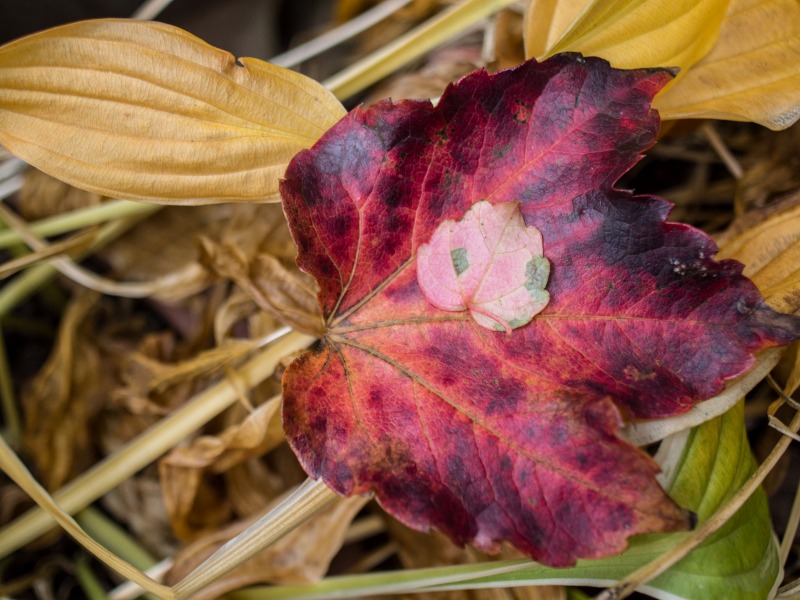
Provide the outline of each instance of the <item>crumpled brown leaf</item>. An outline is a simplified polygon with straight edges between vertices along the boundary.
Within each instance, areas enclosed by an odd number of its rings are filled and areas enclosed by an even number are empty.
[[[182,539],[192,539],[205,530],[221,526],[231,517],[232,509],[228,501],[219,496],[219,486],[209,485],[208,479],[221,474],[251,458],[261,456],[283,441],[279,412],[280,398],[276,397],[258,407],[240,423],[229,427],[218,436],[210,435],[200,436],[186,446],[177,448],[159,462],[159,468],[166,504],[176,535]],[[204,506],[212,511],[203,510]]]
[[[69,304],[64,314],[55,345],[46,363],[21,396],[25,422],[24,449],[36,464],[38,478],[48,490],[55,490],[93,463],[98,454],[92,425],[95,418],[107,402],[113,379],[112,373],[103,363],[102,353],[96,344],[95,313],[100,295],[90,292],[80,292]]]
[[[297,330],[315,335],[323,335],[324,325],[316,297],[316,290],[312,282],[298,272],[293,272],[283,266],[279,260],[270,254],[260,253],[250,259],[233,244],[216,244],[208,238],[202,238],[201,242],[204,250],[204,263],[219,276],[231,279],[251,296],[258,306],[275,318]]]
[[[132,281],[149,281],[186,269],[199,259],[198,240],[200,234],[218,238],[223,235],[233,210],[230,204],[197,207],[166,207],[99,252],[98,256],[108,263],[116,279]],[[182,280],[179,284],[158,293],[156,298],[173,303],[204,290],[212,282],[212,277],[201,268],[191,279]]]
[[[161,487],[156,468],[151,465],[133,477],[127,479],[102,498],[101,502],[105,510],[112,514],[117,521],[123,524],[134,534],[137,541],[156,558],[165,558],[178,550],[178,543],[172,530],[164,502]]]
[[[294,584],[317,581],[327,572],[330,562],[342,546],[348,529],[354,517],[370,499],[363,497],[355,497],[340,500],[288,534],[269,547],[193,596],[192,600],[208,600],[218,597],[228,591],[259,583]],[[232,524],[224,529],[203,538],[179,552],[172,569],[167,575],[166,583],[171,585],[180,580],[221,546],[254,522],[254,518]]]

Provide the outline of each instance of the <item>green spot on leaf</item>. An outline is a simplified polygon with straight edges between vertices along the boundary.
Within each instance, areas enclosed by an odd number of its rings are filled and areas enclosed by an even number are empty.
[[[467,248],[462,247],[451,250],[451,259],[457,275],[459,276],[465,272],[469,267],[469,261],[467,255]]]
[[[538,257],[534,256],[526,265],[526,277],[525,286],[528,291],[532,293],[544,289],[548,281],[550,269],[550,263],[544,256]]]

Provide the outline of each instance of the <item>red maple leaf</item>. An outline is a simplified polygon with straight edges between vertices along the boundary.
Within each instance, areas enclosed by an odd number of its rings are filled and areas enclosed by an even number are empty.
[[[754,352],[798,338],[800,320],[770,310],[736,261],[712,261],[717,246],[692,226],[665,222],[669,202],[614,189],[613,184],[654,142],[660,119],[649,106],[653,95],[671,78],[667,70],[616,70],[600,59],[563,55],[492,75],[479,70],[450,86],[435,109],[429,101],[384,102],[352,111],[312,148],[294,157],[282,186],[285,210],[299,250],[298,264],[320,284],[319,300],[329,330],[316,347],[293,362],[284,376],[284,422],[289,442],[308,473],[344,495],[372,492],[388,512],[415,529],[437,528],[455,541],[493,552],[504,539],[538,561],[554,565],[621,552],[629,535],[687,528],[689,516],[669,499],[654,479],[658,467],[646,454],[616,436],[622,419],[672,416],[719,392],[724,382],[750,367]],[[477,323],[469,311],[451,312],[434,307],[418,286],[417,252],[446,220],[458,222],[473,205],[519,202],[525,224],[541,232],[545,258],[550,262],[549,304],[528,323],[510,331],[494,331]]]

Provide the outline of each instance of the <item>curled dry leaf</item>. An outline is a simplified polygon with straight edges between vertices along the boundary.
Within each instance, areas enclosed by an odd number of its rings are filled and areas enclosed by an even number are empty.
[[[216,244],[208,238],[201,238],[205,264],[219,276],[230,279],[246,291],[259,307],[281,322],[297,330],[319,336],[324,331],[322,319],[315,297],[313,282],[307,282],[299,274],[291,272],[283,266],[279,260],[268,254],[257,254],[250,261],[235,245],[225,244]]]
[[[155,466],[151,465],[135,475],[127,479],[103,496],[101,502],[104,509],[112,515],[118,522],[123,524],[134,534],[137,541],[156,557],[165,558],[178,550],[178,541],[173,532],[164,501],[161,483]]]
[[[647,455],[618,438],[622,418],[659,418],[683,412],[722,390],[725,381],[747,370],[760,350],[798,339],[800,320],[772,311],[735,261],[713,261],[717,248],[705,234],[686,225],[665,222],[670,203],[616,189],[613,184],[654,142],[660,122],[648,103],[671,78],[665,70],[620,71],[600,60],[562,55],[491,75],[477,71],[447,89],[436,108],[428,102],[385,102],[352,111],[311,149],[294,157],[282,186],[286,214],[299,248],[298,264],[316,277],[328,331],[316,348],[292,362],[284,377],[284,421],[289,441],[307,472],[343,494],[374,492],[379,503],[402,522],[424,531],[434,526],[456,542],[495,552],[505,540],[536,560],[556,566],[621,552],[631,534],[687,528],[689,516],[669,499],[656,481],[657,466]],[[478,327],[468,315],[437,310],[422,296],[417,277],[418,251],[444,220],[457,220],[482,199],[495,204],[520,201],[524,222],[541,231],[545,256],[553,267],[547,287],[551,303],[528,324],[507,334]]]
[[[342,546],[351,521],[369,499],[357,497],[338,502],[318,514],[246,562],[192,596],[193,600],[210,600],[232,590],[259,583],[289,584],[314,582],[320,579],[327,571],[331,560]],[[225,529],[200,539],[177,554],[172,570],[167,574],[166,581],[170,585],[180,580],[229,540],[253,523],[253,519],[231,525]]]
[[[523,16],[516,10],[505,9],[499,12],[495,18],[494,42],[492,67],[496,70],[511,68],[520,64],[525,61],[525,52],[523,36]]]
[[[720,257],[737,259],[745,264],[745,272],[761,290],[767,302],[777,310],[792,313],[800,313],[800,190],[787,196],[782,200],[765,208],[752,210],[736,220],[726,232],[717,238],[720,248]]]
[[[759,135],[751,135],[743,136],[742,143],[734,150],[739,150],[740,160],[745,168],[742,177],[736,182],[735,207],[739,215],[751,209],[764,207],[774,196],[800,190],[800,127],[792,127],[782,132],[761,131]]]
[[[169,386],[195,380],[200,376],[219,371],[245,356],[257,347],[259,341],[234,339],[226,339],[219,344],[209,349],[201,351],[186,360],[171,364],[159,361],[140,353],[131,353],[131,360],[136,361],[150,373],[150,378],[139,388],[140,393],[149,394],[153,392],[160,392]]]
[[[230,427],[218,435],[206,435],[198,437],[187,446],[176,448],[158,463],[166,503],[176,535],[183,540],[197,538],[198,531],[225,523],[230,515],[227,510],[215,510],[213,519],[202,511],[202,498],[215,495],[205,480],[207,475],[221,474],[248,459],[261,456],[283,441],[283,434],[275,435],[275,427],[270,427],[280,407],[280,398],[275,398],[257,408],[240,423]]]
[[[137,281],[152,281],[183,272],[192,272],[193,276],[158,292],[150,297],[172,304],[176,304],[208,287],[214,279],[203,269],[199,268],[198,238],[202,235],[218,238],[224,235],[233,210],[230,204],[189,208],[183,207],[165,207],[96,254],[106,262],[118,280]],[[192,265],[198,266],[197,270],[189,271]]]
[[[79,295],[70,302],[62,319],[55,345],[48,360],[21,396],[25,419],[24,448],[35,462],[39,479],[48,490],[55,490],[93,463],[97,455],[96,441],[93,435],[94,420],[109,400],[108,393],[113,384],[113,377],[96,342],[95,318],[99,296],[91,291]]]
[[[196,204],[224,201],[260,201],[277,199],[278,181],[293,154],[311,145],[345,113],[338,101],[318,83],[299,74],[253,58],[238,59],[177,28],[159,23],[128,20],[95,20],[65,25],[14,41],[0,48],[0,143],[23,159],[63,181],[103,195],[171,203]]]

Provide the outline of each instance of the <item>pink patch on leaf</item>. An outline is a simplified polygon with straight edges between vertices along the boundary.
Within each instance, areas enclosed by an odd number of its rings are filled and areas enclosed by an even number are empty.
[[[549,262],[543,256],[541,233],[534,227],[525,225],[518,203],[491,204],[483,200],[473,205],[460,221],[447,220],[441,223],[428,243],[418,248],[417,275],[420,288],[426,299],[436,307],[446,311],[468,311],[478,324],[488,329],[508,332],[529,323],[549,302],[549,294],[544,290],[549,274]]]

